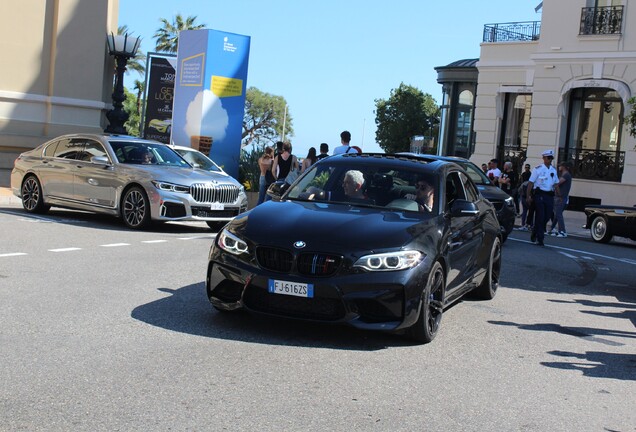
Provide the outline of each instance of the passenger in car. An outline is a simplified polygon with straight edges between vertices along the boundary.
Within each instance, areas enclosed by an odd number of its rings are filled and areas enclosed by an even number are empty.
[[[434,188],[425,180],[421,178],[418,178],[415,183],[416,193],[414,194],[407,194],[405,198],[413,200],[418,203],[419,211],[424,212],[432,212],[434,201]]]

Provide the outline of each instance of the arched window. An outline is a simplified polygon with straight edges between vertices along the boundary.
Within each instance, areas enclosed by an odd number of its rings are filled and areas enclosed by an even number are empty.
[[[574,164],[574,177],[608,181],[616,181],[620,183],[624,165],[625,152],[621,150],[621,132],[623,125],[623,102],[620,96],[615,90],[607,88],[576,88],[571,91],[567,136],[564,149],[559,155],[559,160],[569,160]]]

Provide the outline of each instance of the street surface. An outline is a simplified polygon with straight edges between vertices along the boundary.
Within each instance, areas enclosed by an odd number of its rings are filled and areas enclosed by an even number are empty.
[[[19,205],[2,204],[0,212],[0,431],[264,430],[315,431],[636,431],[636,246],[614,242],[602,246],[585,237],[547,238],[545,249],[529,244],[529,233],[514,231],[504,247],[501,287],[493,302],[465,299],[445,311],[440,333],[430,345],[414,345],[404,337],[239,314],[221,314],[210,307],[203,290],[208,252],[215,235],[202,223],[171,223],[143,232],[128,231],[120,221],[109,217],[56,209],[43,216],[28,216]]]

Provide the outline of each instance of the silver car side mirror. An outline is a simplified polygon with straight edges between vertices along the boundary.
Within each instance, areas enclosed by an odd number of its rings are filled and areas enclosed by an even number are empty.
[[[92,156],[90,160],[91,163],[101,165],[109,165],[109,161],[108,157],[104,156]]]

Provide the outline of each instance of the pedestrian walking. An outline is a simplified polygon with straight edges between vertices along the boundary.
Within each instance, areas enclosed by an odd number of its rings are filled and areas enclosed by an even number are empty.
[[[567,206],[569,201],[569,195],[572,183],[571,168],[570,162],[561,162],[559,165],[559,181],[555,188],[554,209],[554,213],[556,224],[553,221],[552,230],[552,235],[561,238],[567,237],[567,233],[563,216],[563,212]]]
[[[527,201],[535,203],[535,218],[533,231],[531,237],[531,241],[540,246],[544,246],[544,238],[547,220],[552,216],[554,204],[554,191],[555,187],[558,182],[558,176],[556,170],[551,164],[554,158],[554,154],[552,150],[547,150],[542,153],[543,164],[537,166],[532,172],[528,182],[527,197]]]
[[[501,174],[499,182],[500,188],[505,192],[512,197],[514,202],[517,216],[520,214],[519,208],[518,197],[518,183],[519,177],[517,173],[513,168],[513,165],[511,161],[506,161],[504,164],[504,170]]]
[[[335,147],[333,151],[333,155],[345,153],[358,153],[357,149],[350,146],[351,137],[351,133],[345,130],[340,134],[341,140],[341,146]]]

